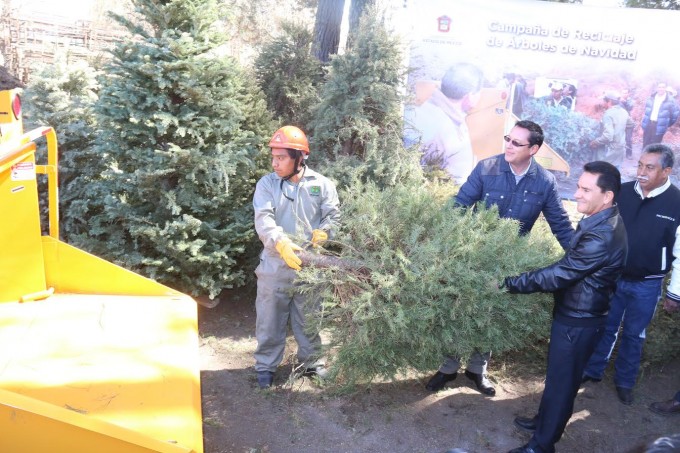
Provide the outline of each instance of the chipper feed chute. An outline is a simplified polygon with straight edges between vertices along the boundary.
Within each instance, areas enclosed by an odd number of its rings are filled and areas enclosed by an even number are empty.
[[[0,451],[16,453],[107,452],[113,453],[154,452],[203,452],[198,349],[197,309],[194,299],[59,241],[57,189],[57,138],[52,128],[41,128],[25,134],[20,129],[20,107],[14,90],[0,92],[0,206],[4,207],[0,222],[0,235],[3,251],[0,255],[0,426]],[[47,174],[49,198],[49,236],[41,236],[40,219],[36,174]],[[48,165],[36,165],[36,139],[46,138]]]

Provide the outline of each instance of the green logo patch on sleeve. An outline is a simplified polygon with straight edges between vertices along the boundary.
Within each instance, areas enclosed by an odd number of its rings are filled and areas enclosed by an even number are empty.
[[[310,195],[314,196],[318,196],[321,194],[321,190],[320,186],[311,186],[309,189],[309,191]]]

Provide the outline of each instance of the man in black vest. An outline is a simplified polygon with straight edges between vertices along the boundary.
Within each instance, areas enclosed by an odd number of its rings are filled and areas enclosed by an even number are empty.
[[[622,189],[616,200],[628,234],[629,242],[629,254],[625,270],[617,285],[603,336],[590,359],[583,376],[583,382],[600,382],[616,342],[620,326],[623,320],[623,328],[615,366],[616,371],[614,379],[618,396],[622,403],[629,405],[633,402],[633,389],[639,369],[646,328],[653,316],[660,297],[665,275],[673,268],[670,283],[667,288],[664,306],[671,307],[680,303],[680,204],[680,189],[670,183],[669,176],[672,171],[674,156],[670,147],[662,144],[652,144],[644,148],[638,163],[637,180],[623,184]]]

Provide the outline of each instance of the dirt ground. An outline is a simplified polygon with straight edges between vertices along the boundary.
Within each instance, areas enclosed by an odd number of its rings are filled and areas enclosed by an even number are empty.
[[[246,292],[232,292],[214,309],[199,307],[199,324],[201,340],[202,385],[205,453],[374,452],[443,453],[456,447],[470,453],[506,452],[527,442],[530,436],[514,427],[512,421],[515,416],[531,416],[537,410],[543,388],[543,369],[537,371],[508,370],[503,367],[504,357],[494,357],[489,366],[490,378],[496,383],[497,395],[488,399],[473,389],[470,381],[462,375],[442,392],[432,393],[425,390],[428,375],[387,383],[374,384],[370,389],[348,396],[331,396],[308,378],[290,379],[295,343],[290,337],[285,361],[277,373],[273,390],[261,392],[257,387],[253,365],[255,321],[254,294]],[[644,369],[635,391],[635,403],[628,407],[619,402],[611,378],[612,366],[603,382],[585,384],[576,400],[574,414],[557,448],[559,453],[641,453],[649,443],[661,436],[680,432],[680,417],[663,417],[648,410],[649,403],[671,398],[680,387],[680,360],[660,368]],[[623,181],[635,178],[641,135],[638,131],[634,149],[634,159],[625,159],[621,168]],[[572,177],[559,180],[560,192],[568,199],[572,199],[580,169],[575,168]],[[636,100],[643,107],[646,96]]]
[[[462,375],[441,392],[431,393],[424,389],[428,376],[378,384],[351,396],[330,396],[316,383],[307,378],[289,379],[295,346],[291,337],[284,362],[277,373],[273,390],[262,391],[257,388],[253,366],[255,320],[254,295],[246,291],[230,293],[216,308],[199,307],[200,349],[205,453],[353,452],[407,452],[442,453],[457,447],[469,453],[506,452],[527,442],[529,435],[514,428],[512,421],[516,415],[531,416],[537,409],[543,387],[541,373],[518,373],[502,369],[503,358],[495,358],[490,365],[490,378],[496,382],[497,394],[492,398],[486,398],[474,390],[470,381]],[[680,361],[660,368],[645,371],[635,390],[635,403],[630,407],[619,402],[610,375],[599,384],[587,383],[576,400],[574,414],[561,441],[557,445],[558,453],[577,452],[628,453],[643,452],[645,446],[660,436],[680,432],[680,417],[664,417],[653,413],[646,407],[652,402],[670,398],[680,386]]]

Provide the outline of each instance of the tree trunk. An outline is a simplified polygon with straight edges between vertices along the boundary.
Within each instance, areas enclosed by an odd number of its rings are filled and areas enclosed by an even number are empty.
[[[345,0],[319,0],[316,14],[314,34],[315,39],[313,47],[314,56],[322,62],[327,63],[331,54],[336,54],[338,50],[341,24]]]
[[[348,33],[346,46],[347,50],[351,48],[357,32],[358,30],[360,18],[364,11],[374,5],[375,5],[375,0],[352,0],[350,8],[349,16]]]
[[[295,252],[301,260],[303,266],[311,266],[319,268],[324,268],[335,267],[354,274],[365,274],[367,270],[364,263],[354,260],[343,259],[338,257],[314,253],[304,250]]]

